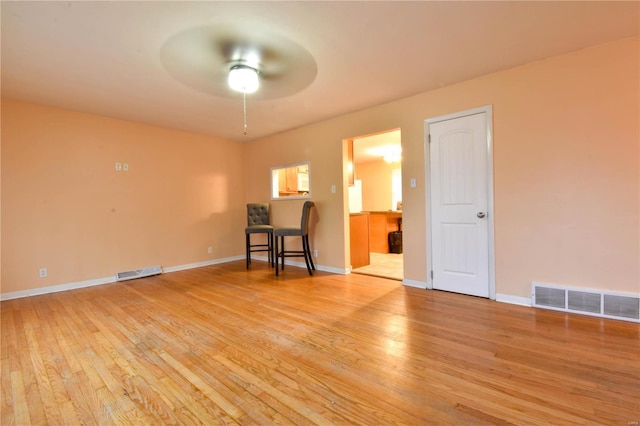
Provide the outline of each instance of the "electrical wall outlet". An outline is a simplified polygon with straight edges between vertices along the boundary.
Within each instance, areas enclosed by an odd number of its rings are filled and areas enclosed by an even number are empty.
[[[317,259],[318,255],[318,251],[317,249],[313,251],[314,258],[315,256]]]
[[[122,168],[124,172],[129,171],[129,167],[128,163],[123,163]]]
[[[115,170],[117,171],[121,171],[122,169],[122,163],[116,162],[115,165]]]
[[[39,271],[39,276],[40,278],[44,278],[47,277],[48,273],[47,268],[40,268]]]
[[[208,247],[207,252],[208,250],[208,254],[212,254],[213,249],[211,248],[213,247]]]

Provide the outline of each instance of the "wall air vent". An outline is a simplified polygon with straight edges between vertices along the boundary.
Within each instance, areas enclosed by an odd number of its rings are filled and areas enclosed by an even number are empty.
[[[160,265],[141,269],[120,272],[116,273],[116,281],[123,281],[155,275],[162,273],[162,269]]]
[[[637,297],[633,297],[623,296],[604,294],[604,314],[610,316],[622,317],[637,320],[640,318],[640,305]]]
[[[615,293],[603,291],[565,287],[556,285],[532,282],[532,306],[536,307],[595,316],[636,322],[640,322],[640,295]]]

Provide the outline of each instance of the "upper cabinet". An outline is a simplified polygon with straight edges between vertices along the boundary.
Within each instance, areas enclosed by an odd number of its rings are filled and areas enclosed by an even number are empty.
[[[347,158],[348,164],[347,162],[348,172],[348,186],[355,186],[355,174],[354,143],[353,139],[349,139],[351,140],[347,140]]]
[[[279,187],[279,191],[285,193],[298,193],[298,172],[297,167],[291,167],[286,169],[284,185]]]
[[[310,198],[310,162],[304,162],[285,166],[271,168],[272,190],[271,199],[273,200],[285,198],[289,199],[294,198]]]

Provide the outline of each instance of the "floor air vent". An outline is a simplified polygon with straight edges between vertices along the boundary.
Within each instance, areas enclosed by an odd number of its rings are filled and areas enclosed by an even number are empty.
[[[533,282],[532,287],[532,306],[536,307],[583,314],[629,321],[640,322],[640,295],[626,295],[587,289],[570,288]]]
[[[116,277],[117,281],[123,281],[128,280],[150,276],[160,274],[162,273],[162,269],[160,265],[141,269],[120,272],[116,273]]]

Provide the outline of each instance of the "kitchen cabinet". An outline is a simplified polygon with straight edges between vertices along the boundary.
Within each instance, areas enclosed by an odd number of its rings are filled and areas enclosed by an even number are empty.
[[[292,197],[301,198],[310,198],[310,162],[299,163],[280,167],[275,167],[271,169],[271,195],[272,199],[276,199]]]
[[[299,175],[296,167],[291,167],[293,168],[282,169],[282,171],[278,176],[278,186],[280,195],[298,195],[298,192],[302,190],[299,187]]]
[[[402,213],[399,211],[388,211],[384,212],[369,212],[369,229],[370,251],[380,253],[389,253],[388,234],[391,232],[399,230],[398,223],[398,219],[402,219]]]
[[[354,153],[354,145],[353,147],[354,141],[352,140],[348,140],[347,143],[348,176],[348,186],[355,186],[355,174]]]
[[[290,167],[282,170],[278,175],[278,190],[281,195],[296,195],[309,191],[309,175],[307,167]]]
[[[298,172],[296,167],[291,167],[286,169],[286,192],[298,192]]]
[[[371,264],[370,263],[369,225],[369,215],[367,212],[350,214],[350,250],[351,264],[352,268],[357,268]]]

